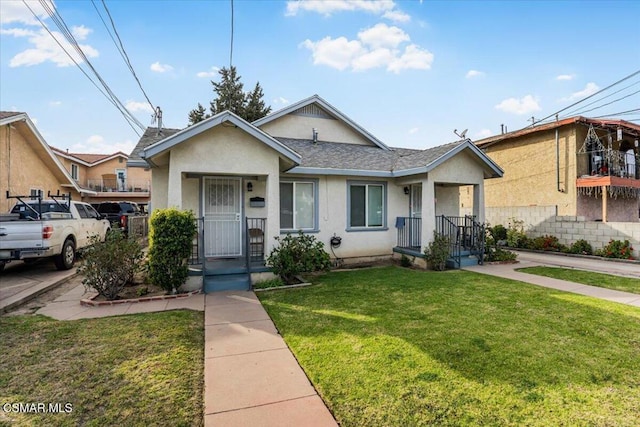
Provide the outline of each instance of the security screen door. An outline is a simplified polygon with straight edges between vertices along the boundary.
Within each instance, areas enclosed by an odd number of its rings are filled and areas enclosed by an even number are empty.
[[[242,255],[242,227],[241,178],[219,178],[205,177],[203,186],[204,196],[204,247],[205,257],[233,257]]]

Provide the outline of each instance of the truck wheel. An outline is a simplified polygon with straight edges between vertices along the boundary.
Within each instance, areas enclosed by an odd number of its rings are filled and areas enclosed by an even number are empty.
[[[75,260],[75,245],[71,239],[67,239],[64,243],[60,254],[54,257],[54,261],[57,269],[60,270],[68,270],[72,268],[74,264]]]

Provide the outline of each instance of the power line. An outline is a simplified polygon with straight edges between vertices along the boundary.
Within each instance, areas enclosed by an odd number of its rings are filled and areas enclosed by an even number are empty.
[[[153,104],[150,100],[133,68],[128,55],[125,49],[114,22],[114,21],[107,7],[105,0],[102,0],[102,3],[111,23],[113,30],[119,43],[121,54],[127,65],[130,71],[137,83],[145,98],[149,104],[152,110],[155,111],[155,108]]]
[[[533,126],[536,124],[543,122],[548,119],[554,117],[560,113],[569,109],[587,100],[592,98],[597,95],[625,81],[639,74],[640,74],[640,69],[631,74],[602,89],[574,103],[564,108],[541,119],[536,121],[527,127]]]
[[[587,104],[580,108],[578,108],[566,113],[563,117],[568,117],[573,115],[580,114],[581,108],[585,108],[592,105],[623,91],[630,88],[631,87],[640,84],[640,80],[635,82],[627,86],[612,93]]]
[[[233,64],[233,53],[234,31],[234,1],[230,0],[231,10],[231,22],[230,43],[230,57],[229,61],[230,67],[231,68]]]
[[[588,110],[582,110],[580,114],[586,113],[591,111],[596,110],[611,104],[627,98],[633,95],[640,93],[640,90],[639,90],[632,93],[616,99],[607,103],[598,106],[590,109]]]
[[[80,65],[67,50],[62,44],[49,29],[46,25],[40,18],[31,8],[27,3],[27,2],[23,0],[23,2],[33,15],[47,32],[54,40],[58,45],[67,55],[71,60],[78,68],[105,98],[110,102],[117,108],[120,109],[116,102],[106,93],[101,89],[98,85]],[[140,135],[134,127],[129,118],[125,115],[123,116],[133,131]]]

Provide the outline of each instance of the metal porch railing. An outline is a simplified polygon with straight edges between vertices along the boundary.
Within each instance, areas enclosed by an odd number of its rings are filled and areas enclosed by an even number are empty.
[[[407,249],[421,251],[422,218],[414,217],[396,217],[397,239],[397,247]]]

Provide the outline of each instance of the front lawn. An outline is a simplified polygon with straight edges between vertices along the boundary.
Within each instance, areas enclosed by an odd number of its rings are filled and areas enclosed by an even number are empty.
[[[564,268],[536,266],[516,269],[516,271],[559,279],[587,285],[640,294],[640,279],[612,275],[587,271]]]
[[[319,286],[260,293],[259,297],[302,366],[341,426],[493,425],[570,425],[637,426],[640,421],[640,309],[466,271],[431,272],[390,267],[331,273],[314,280]]]
[[[203,313],[182,310],[165,312],[71,321],[58,321],[40,316],[20,316],[0,317],[0,425],[97,426],[153,426],[157,425],[188,426],[203,425],[203,350],[204,346]],[[17,413],[12,405],[33,403],[57,406],[63,413]]]

